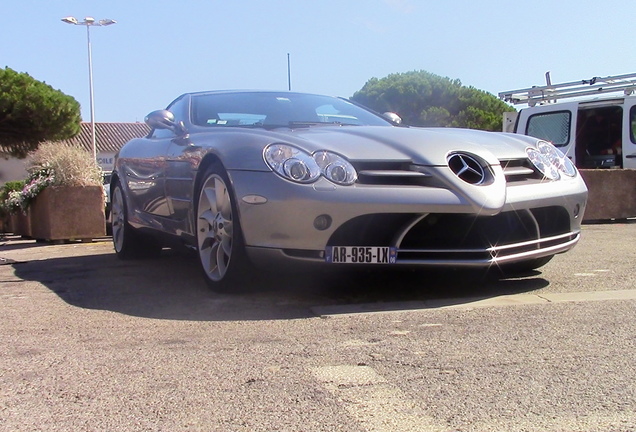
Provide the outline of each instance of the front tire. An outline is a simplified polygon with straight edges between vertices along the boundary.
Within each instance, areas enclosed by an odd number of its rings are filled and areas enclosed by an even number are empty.
[[[213,165],[204,173],[199,190],[196,210],[195,221],[197,241],[197,248],[202,271],[207,284],[215,291],[224,292],[241,290],[240,284],[248,261],[246,255],[234,196],[230,188],[229,178],[223,169],[217,165]]]

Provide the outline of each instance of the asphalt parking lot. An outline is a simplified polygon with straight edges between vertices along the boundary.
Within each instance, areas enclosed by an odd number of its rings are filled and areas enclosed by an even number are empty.
[[[560,255],[539,271],[516,278],[495,280],[456,272],[256,273],[248,289],[239,294],[222,295],[211,292],[201,280],[194,257],[166,251],[160,259],[122,262],[114,256],[109,238],[90,243],[51,245],[8,237],[0,245],[0,306],[3,368],[0,372],[0,431],[82,431],[105,430],[142,431],[390,431],[401,430],[428,431],[636,431],[636,327],[632,321],[636,307],[633,271],[636,222],[585,225],[582,242],[568,254]]]

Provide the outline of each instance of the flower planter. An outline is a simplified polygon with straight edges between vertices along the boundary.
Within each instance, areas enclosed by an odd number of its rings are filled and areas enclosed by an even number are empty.
[[[0,232],[3,233],[13,233],[11,219],[12,215],[10,213],[6,213],[2,212],[0,216]]]
[[[67,240],[91,240],[105,235],[104,195],[102,186],[73,187],[51,186],[40,192],[31,204],[29,208],[31,223],[31,236],[36,239],[52,241]]]
[[[23,213],[19,211],[10,215],[9,220],[9,224],[10,226],[9,231],[16,235],[19,235],[23,237],[31,237],[31,228],[30,217],[29,213]]]

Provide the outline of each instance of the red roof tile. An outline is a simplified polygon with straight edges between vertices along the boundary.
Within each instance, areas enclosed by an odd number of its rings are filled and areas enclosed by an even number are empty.
[[[116,153],[128,140],[145,136],[149,133],[150,129],[145,123],[95,123],[96,139],[97,152],[107,152]],[[81,132],[77,136],[60,142],[70,145],[80,145],[92,153],[92,143],[91,122],[81,122]]]

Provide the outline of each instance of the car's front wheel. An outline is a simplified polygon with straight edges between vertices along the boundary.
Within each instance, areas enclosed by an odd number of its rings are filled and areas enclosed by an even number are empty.
[[[224,170],[217,165],[212,165],[203,175],[201,185],[199,189],[196,211],[197,248],[202,270],[206,281],[213,290],[225,292],[230,291],[237,291],[245,288],[239,285],[244,281],[244,272],[248,262],[246,255],[236,206],[228,177]]]

